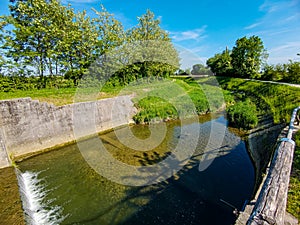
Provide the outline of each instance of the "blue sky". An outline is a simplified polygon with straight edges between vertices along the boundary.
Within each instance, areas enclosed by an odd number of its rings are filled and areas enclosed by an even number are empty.
[[[267,0],[257,1],[233,0],[229,1],[219,0],[187,0],[183,1],[169,0],[63,0],[63,3],[70,3],[75,10],[87,10],[90,15],[93,15],[91,8],[100,9],[100,4],[103,4],[108,11],[114,14],[117,19],[121,21],[125,28],[127,29],[137,24],[137,17],[143,15],[149,8],[161,21],[161,27],[169,32],[173,42],[181,52],[182,68],[186,68],[196,63],[205,63],[206,59],[224,50],[227,46],[231,49],[234,45],[236,40],[244,36],[258,35],[263,41],[269,55],[268,63],[272,64],[288,62],[289,59],[300,61],[300,56],[296,55],[300,52],[300,0]],[[0,14],[8,14],[8,0],[0,0],[1,5],[0,10]]]

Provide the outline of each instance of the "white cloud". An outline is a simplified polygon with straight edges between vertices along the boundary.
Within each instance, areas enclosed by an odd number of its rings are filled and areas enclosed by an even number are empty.
[[[300,53],[300,41],[295,41],[297,42],[287,42],[283,44],[276,46],[275,46],[268,51],[270,55],[268,62],[272,64],[283,63],[285,63],[289,61],[290,60],[295,60],[299,61],[300,57],[296,55],[298,54],[296,53]]]
[[[249,32],[246,36],[255,35],[261,37],[265,44],[265,46],[269,55],[268,63],[274,64],[281,63],[286,63],[290,59],[295,60],[299,60],[296,54],[300,51],[300,43],[299,39],[300,31],[299,26],[300,28],[300,0],[265,0],[263,4],[258,8],[265,14],[263,16],[255,21],[250,25],[244,28],[246,30]]]
[[[293,50],[294,51],[295,49],[299,49],[300,52],[300,41],[298,42],[289,42],[279,46],[273,48],[268,51],[271,53],[279,53],[283,51],[289,50]]]
[[[197,41],[206,37],[205,32],[206,26],[204,26],[201,28],[190,30],[179,32],[170,32],[171,38],[174,40],[172,41],[179,42],[189,40],[195,40]]]
[[[260,11],[265,11],[269,13],[276,12],[280,7],[279,8],[279,3],[277,2],[272,2],[268,0],[266,0],[259,8]]]
[[[285,18],[283,22],[285,23],[294,21],[299,20],[300,16],[300,13],[295,13],[295,14],[286,18]]]
[[[244,28],[244,29],[249,30],[257,27],[262,23],[260,22],[256,22],[258,23],[254,23]]]

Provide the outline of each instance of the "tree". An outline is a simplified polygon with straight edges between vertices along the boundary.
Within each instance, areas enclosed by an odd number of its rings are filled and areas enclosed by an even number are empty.
[[[288,76],[287,65],[285,64],[278,64],[276,65],[265,65],[263,69],[261,79],[267,80],[278,81],[286,80],[286,79]]]
[[[232,58],[231,62],[233,69],[235,75],[240,77],[259,78],[260,76],[259,71],[263,63],[267,57],[266,51],[263,44],[262,40],[257,36],[251,36],[250,38],[244,37],[237,40],[235,45],[232,50],[231,57]]]
[[[92,10],[96,13],[97,17],[93,19],[93,22],[96,27],[99,41],[96,43],[98,46],[98,50],[97,55],[99,56],[103,56],[109,51],[125,43],[125,32],[121,22],[114,18],[113,14],[109,13],[102,4],[101,6],[101,11],[98,11],[94,9]]]
[[[207,67],[202,64],[197,64],[193,65],[193,68],[191,72],[190,73],[194,75],[213,75],[209,67]]]
[[[231,58],[230,52],[226,47],[226,50],[221,53],[215,54],[215,56],[211,58],[208,59],[206,63],[207,65],[211,70],[214,74],[222,76],[231,75],[232,71]]]
[[[0,46],[4,45],[3,44],[4,38],[4,28],[6,25],[7,24],[4,17],[2,15],[0,18]],[[3,68],[4,64],[5,66],[5,61],[3,57],[4,53],[2,48],[0,48],[0,75],[1,75]]]
[[[138,25],[127,32],[127,42],[132,43],[139,43],[143,46],[140,50],[139,54],[135,54],[135,58],[141,62],[140,67],[140,71],[144,77],[159,76],[166,77],[174,73],[179,67],[179,58],[178,53],[174,47],[169,36],[167,32],[160,28],[160,20],[155,18],[154,13],[147,9],[147,13],[138,18]]]
[[[191,75],[191,71],[190,68],[189,68],[185,69],[186,76],[187,75]]]
[[[299,84],[300,84],[300,62],[294,62],[290,60],[289,64],[287,66],[288,75],[288,79],[287,80],[292,83]]]
[[[93,58],[94,47],[94,43],[97,39],[97,34],[93,25],[85,12],[80,12],[75,14],[73,9],[69,6],[65,7],[57,0],[33,0],[29,1],[23,0],[12,0],[10,5],[11,15],[5,18],[15,28],[5,36],[5,47],[7,50],[7,57],[11,58],[15,61],[27,66],[35,67],[39,77],[43,80],[44,75],[62,74],[66,72],[75,70],[82,74],[84,70],[89,66],[90,62]]]
[[[95,25],[93,20],[86,16],[86,11],[82,12],[78,12],[74,15],[73,20],[67,22],[70,24],[63,30],[64,32],[62,40],[57,47],[57,52],[60,53],[59,57],[64,65],[67,71],[64,78],[69,78],[73,79],[75,85],[77,85],[78,81],[87,71],[90,66],[97,58],[100,46],[99,45],[99,36],[96,24]]]
[[[175,73],[178,75],[190,75],[191,74],[190,69],[184,69],[186,70],[180,69]]]
[[[94,43],[95,47],[95,62],[92,63],[88,70],[89,77],[93,77],[105,82],[119,70],[121,66],[120,65],[121,55],[118,51],[118,47],[122,46],[125,42],[126,38],[125,32],[121,22],[114,18],[113,14],[108,12],[102,4],[101,7],[101,11],[93,10],[97,17],[92,20],[94,27],[95,25],[97,35],[97,39]],[[116,80],[114,76],[113,80],[114,78],[117,83],[117,78]]]

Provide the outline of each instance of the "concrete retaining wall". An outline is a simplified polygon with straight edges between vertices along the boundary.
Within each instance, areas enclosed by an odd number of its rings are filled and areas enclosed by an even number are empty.
[[[255,192],[258,188],[258,187],[262,180],[263,174],[265,171],[269,163],[274,149],[275,149],[277,141],[278,136],[281,132],[285,125],[280,124],[266,129],[261,131],[254,132],[249,135],[246,143],[250,154],[256,169],[256,183]]]
[[[118,97],[90,102],[76,103],[59,107],[27,98],[0,101],[0,142],[5,145],[1,147],[2,155],[5,156],[5,150],[7,156],[18,158],[22,156],[66,143],[74,141],[80,138],[116,127],[130,123],[132,121],[132,117],[136,112],[130,96],[120,96]],[[0,160],[5,160],[3,156]]]

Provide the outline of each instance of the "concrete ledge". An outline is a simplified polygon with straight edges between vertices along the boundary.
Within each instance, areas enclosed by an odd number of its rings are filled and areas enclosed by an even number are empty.
[[[136,113],[136,109],[131,100],[131,96],[118,96],[118,97],[89,102],[76,103],[59,107],[27,98],[16,99],[0,101],[0,140],[2,144],[0,151],[0,166],[8,166],[10,158],[14,160],[21,160],[25,158],[69,144],[86,137],[120,126],[127,124],[132,122],[132,118]]]

